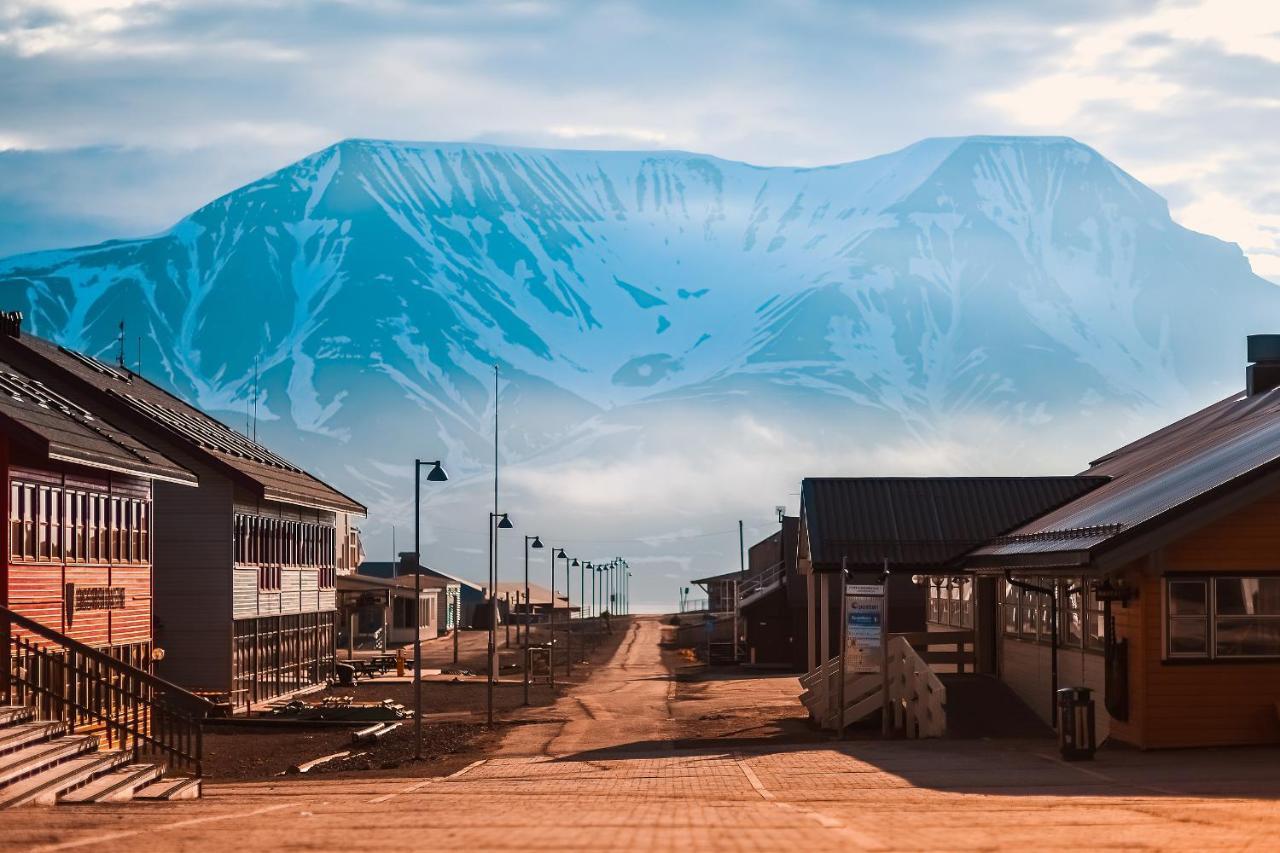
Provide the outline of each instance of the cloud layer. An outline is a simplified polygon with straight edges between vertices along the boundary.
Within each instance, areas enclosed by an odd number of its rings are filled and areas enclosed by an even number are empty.
[[[217,194],[344,136],[469,140],[570,147],[685,148],[766,164],[817,164],[869,157],[927,136],[1017,132],[1069,134],[1090,143],[1166,195],[1182,223],[1244,245],[1259,273],[1280,279],[1280,112],[1280,6],[1257,1],[1028,3],[1010,2],[881,4],[794,0],[779,4],[598,2],[545,0],[475,3],[334,0],[304,4],[248,0],[13,0],[0,6],[0,150],[0,224],[0,253],[156,231]]]

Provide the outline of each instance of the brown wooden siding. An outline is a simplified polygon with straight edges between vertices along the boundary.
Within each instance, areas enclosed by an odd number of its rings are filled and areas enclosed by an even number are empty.
[[[63,489],[81,489],[112,497],[121,497],[151,502],[151,481],[118,474],[106,475],[69,466],[42,465],[32,459],[21,458],[5,468],[3,497],[5,534],[0,559],[4,564],[3,602],[12,609],[70,637],[97,648],[117,646],[148,646],[153,640],[153,569],[150,555],[145,553],[131,561],[67,563],[62,555],[38,559],[18,560],[11,559],[9,527],[11,483],[15,480]],[[83,587],[119,587],[124,589],[124,608],[75,611],[66,602],[67,583]],[[60,523],[66,523],[61,514],[65,506],[59,498]],[[154,520],[154,508],[148,508]]]
[[[1280,496],[1272,496],[1192,533],[1170,545],[1152,559],[1134,567],[1130,575],[1140,582],[1138,598],[1126,607],[1113,605],[1118,635],[1130,640],[1130,722],[1115,724],[1116,736],[1141,747],[1163,747],[1273,743],[1280,742],[1280,661],[1165,661],[1164,656],[1164,577],[1167,573],[1190,572],[1209,574],[1280,571]]]

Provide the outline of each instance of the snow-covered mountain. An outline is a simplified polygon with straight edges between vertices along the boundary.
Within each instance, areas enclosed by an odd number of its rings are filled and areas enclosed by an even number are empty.
[[[568,489],[563,512],[590,512],[592,494],[631,471],[642,495],[660,503],[672,496],[645,492],[646,460],[699,468],[722,480],[723,442],[754,435],[761,454],[779,454],[757,494],[726,494],[729,504],[786,502],[778,486],[807,473],[1041,468],[1062,457],[1064,441],[1103,450],[1139,421],[1157,419],[1240,385],[1245,333],[1276,330],[1280,291],[1252,273],[1239,248],[1176,226],[1161,198],[1087,146],[1066,138],[934,138],[870,160],[818,168],[764,168],[683,152],[598,152],[352,140],[335,145],[212,202],[157,236],[0,260],[0,304],[26,311],[36,332],[113,358],[119,320],[126,320],[130,363],[143,336],[143,371],[240,427],[260,372],[259,429],[272,444],[369,502],[378,522],[405,515],[405,459],[439,453],[457,474],[482,474],[492,455],[493,364],[501,365],[503,457],[514,467],[513,489]],[[711,512],[697,500],[668,508],[676,516]]]

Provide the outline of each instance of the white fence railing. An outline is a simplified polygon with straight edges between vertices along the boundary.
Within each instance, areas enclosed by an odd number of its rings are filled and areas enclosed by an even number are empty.
[[[888,705],[891,729],[908,738],[942,737],[946,732],[946,690],[938,677],[904,636],[890,637],[888,659]],[[840,708],[840,657],[835,657],[799,678],[803,690],[800,699],[812,718],[824,729],[839,731],[851,724],[865,719],[886,706],[884,694],[885,677],[880,673],[864,673],[848,672],[844,674],[843,715]]]
[[[946,688],[905,637],[895,636],[890,639],[888,656],[889,694],[893,728],[910,738],[942,737],[946,732]]]

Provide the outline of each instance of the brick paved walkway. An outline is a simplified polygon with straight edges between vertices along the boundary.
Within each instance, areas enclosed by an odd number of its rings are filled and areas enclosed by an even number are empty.
[[[4,849],[249,850],[585,849],[918,850],[1089,848],[1274,849],[1280,824],[1280,752],[1274,749],[1153,753],[1107,751],[1091,764],[1063,764],[1041,743],[953,741],[831,744],[749,749],[678,750],[662,737],[672,731],[673,684],[657,657],[657,623],[640,620],[610,666],[532,725],[516,728],[497,755],[446,778],[410,780],[310,780],[210,786],[205,801],[170,805],[41,809],[0,814],[0,844]]]

